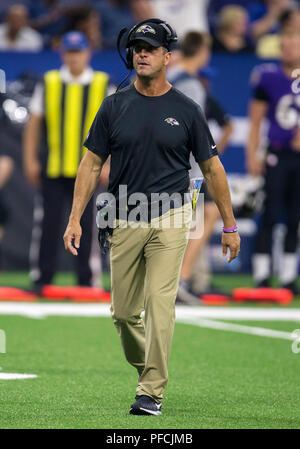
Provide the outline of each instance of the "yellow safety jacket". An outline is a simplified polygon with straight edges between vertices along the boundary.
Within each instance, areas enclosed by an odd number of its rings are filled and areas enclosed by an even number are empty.
[[[94,76],[90,84],[83,85],[76,82],[64,83],[61,78],[59,70],[52,70],[45,73],[44,77],[45,87],[45,116],[48,152],[46,167],[46,176],[50,178],[64,177],[71,178],[75,178],[79,164],[86,150],[82,145],[94,118],[106,94],[109,78],[108,74],[99,71],[94,72]]]

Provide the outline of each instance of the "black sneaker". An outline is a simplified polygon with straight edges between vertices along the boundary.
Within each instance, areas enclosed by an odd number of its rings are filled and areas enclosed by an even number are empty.
[[[258,281],[255,285],[255,288],[267,288],[271,287],[271,282],[270,278],[267,278],[263,280],[259,282]]]
[[[129,413],[135,415],[161,415],[162,404],[161,403],[157,403],[154,399],[149,396],[143,395],[139,396],[136,396],[137,400],[134,404],[131,405]]]
[[[38,296],[42,296],[42,292],[45,285],[41,283],[34,283],[31,287],[24,289],[25,291],[29,293],[36,294]]]
[[[284,284],[280,287],[283,288],[290,290],[295,296],[300,295],[300,291],[297,285],[296,281],[293,281],[287,284]]]

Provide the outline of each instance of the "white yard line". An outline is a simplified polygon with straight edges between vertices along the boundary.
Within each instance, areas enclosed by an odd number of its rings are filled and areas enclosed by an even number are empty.
[[[287,321],[300,322],[300,309],[265,307],[264,308],[258,307],[204,307],[198,306],[194,307],[188,306],[181,306],[176,308],[176,315],[178,319],[201,318],[229,320],[249,321],[253,320],[266,321]]]
[[[211,307],[196,306],[192,307],[186,306],[176,306],[176,320],[183,323],[190,324],[202,327],[261,336],[289,340],[295,340],[296,335],[288,332],[224,322],[216,321],[212,319],[229,320],[282,321],[300,322],[300,309],[267,308]],[[61,303],[34,303],[0,302],[0,315],[19,315],[31,318],[42,319],[51,316],[70,316],[93,317],[110,317],[110,304],[83,304]]]
[[[109,304],[105,303],[98,304],[85,304],[63,303],[33,303],[19,302],[21,303],[13,302],[0,302],[0,315],[19,315],[34,318],[45,318],[48,316],[80,316],[85,317],[110,316]]]
[[[13,380],[28,379],[37,378],[37,375],[33,374],[29,374],[11,373],[0,373],[0,380]]]
[[[219,330],[223,330],[232,332],[236,332],[253,335],[266,337],[283,339],[288,340],[294,341],[297,337],[294,333],[290,332],[279,331],[270,329],[235,324],[203,319],[180,319],[179,321],[183,323],[195,325],[201,327],[210,328]]]
[[[263,328],[223,322],[211,320],[210,318],[226,320],[244,320],[287,321],[300,322],[300,309],[260,308],[224,308],[220,307],[214,308],[198,306],[194,307],[176,306],[176,320],[182,323],[194,325],[201,327],[266,337],[288,340],[300,343],[299,334]],[[86,304],[52,303],[34,303],[0,302],[0,315],[19,315],[31,318],[40,319],[50,316],[71,316],[94,317],[110,317],[109,304]],[[2,372],[0,375],[0,380],[15,380],[37,378],[36,374],[6,373]],[[1,325],[1,316],[0,318],[0,327]]]
[[[194,306],[176,306],[176,316],[178,320],[199,318],[229,320],[240,320],[283,321],[300,322],[300,309],[289,308],[255,307],[216,307]],[[0,302],[0,315],[18,315],[35,318],[44,318],[48,316],[73,316],[92,317],[103,316],[110,317],[110,305],[106,303],[86,304],[62,303],[36,303],[14,302]]]

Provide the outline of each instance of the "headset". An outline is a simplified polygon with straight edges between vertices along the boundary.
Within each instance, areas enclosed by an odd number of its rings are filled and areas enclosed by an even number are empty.
[[[153,19],[148,19],[141,22],[137,24],[129,30],[127,38],[126,47],[125,45],[126,53],[126,60],[123,56],[120,48],[121,40],[124,35],[128,30],[127,28],[124,28],[120,31],[117,42],[117,49],[119,54],[127,69],[133,70],[133,48],[130,44],[132,37],[135,32],[141,25],[151,23],[161,25],[165,29],[167,33],[165,45],[168,50],[172,50],[175,46],[175,44],[178,40],[177,34],[169,24],[162,20],[155,18],[151,18]]]

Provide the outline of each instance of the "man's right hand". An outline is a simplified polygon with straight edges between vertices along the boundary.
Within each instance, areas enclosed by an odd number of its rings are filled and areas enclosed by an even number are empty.
[[[72,255],[77,256],[78,254],[77,248],[78,250],[80,246],[80,241],[82,233],[82,229],[79,222],[71,221],[69,221],[63,238],[64,242],[65,250],[70,252]],[[72,242],[74,238],[74,247],[72,243]]]
[[[32,159],[32,160],[25,161],[24,168],[25,176],[30,184],[37,189],[40,185],[41,181],[41,166],[40,162],[36,159]]]

